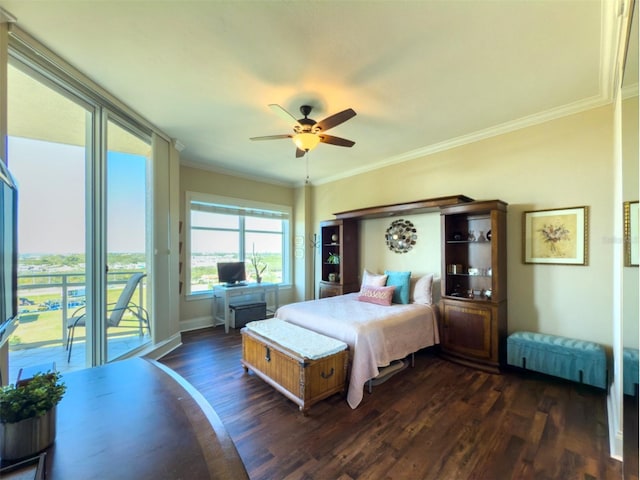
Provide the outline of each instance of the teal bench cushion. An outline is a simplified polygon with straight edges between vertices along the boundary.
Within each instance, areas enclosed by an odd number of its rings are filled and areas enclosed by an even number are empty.
[[[624,394],[631,395],[635,395],[636,391],[635,385],[639,384],[639,353],[638,349],[630,348],[623,348],[623,388]]]
[[[507,337],[507,363],[511,365],[606,389],[607,383],[607,365],[606,354],[603,346],[593,342],[540,333],[528,332],[516,332]]]

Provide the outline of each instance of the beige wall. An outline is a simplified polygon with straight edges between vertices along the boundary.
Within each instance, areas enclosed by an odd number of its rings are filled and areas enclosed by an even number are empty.
[[[314,248],[313,232],[315,231],[311,216],[311,186],[305,185],[295,190],[294,216],[295,220],[293,227],[294,232],[293,259],[295,292],[292,292],[291,301],[295,301],[314,299],[314,275],[313,266]]]
[[[612,273],[611,269],[613,228],[611,213],[613,209],[613,109],[607,106],[567,117],[354,177],[316,186],[313,192],[313,216],[315,224],[337,212],[359,208],[458,194],[463,194],[478,199],[500,199],[508,203],[508,281],[509,331],[532,330],[590,340],[610,345],[612,341]],[[548,265],[524,265],[521,260],[522,243],[521,220],[523,211],[578,206],[589,206],[589,266]],[[378,228],[374,238],[361,238],[367,245],[384,243]],[[368,256],[361,259],[364,265],[375,264],[379,270],[385,267]]]
[[[440,263],[441,255],[440,219],[439,213],[427,214],[402,216],[401,218],[412,222],[416,228],[418,237],[415,246],[408,252],[401,254],[393,253],[387,246],[385,240],[385,233],[393,219],[385,218],[364,220],[360,222],[360,234],[362,239],[360,247],[360,266],[374,273],[383,273],[384,270],[411,271],[413,278],[431,273],[440,278],[441,267]]]

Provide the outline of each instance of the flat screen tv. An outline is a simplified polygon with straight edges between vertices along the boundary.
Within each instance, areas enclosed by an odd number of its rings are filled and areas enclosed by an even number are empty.
[[[245,262],[218,262],[217,266],[219,282],[227,285],[225,286],[231,286],[241,284],[243,284],[246,279]]]
[[[0,345],[6,342],[9,336],[15,327],[18,314],[17,305],[17,264],[18,256],[17,233],[17,221],[18,189],[14,180],[1,157],[0,160],[0,293]]]

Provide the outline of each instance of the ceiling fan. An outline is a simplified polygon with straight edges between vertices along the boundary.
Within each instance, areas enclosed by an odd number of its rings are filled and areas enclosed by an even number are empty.
[[[270,104],[269,107],[278,115],[286,121],[294,123],[293,129],[293,133],[287,134],[253,137],[249,139],[254,140],[269,140],[276,139],[291,138],[296,145],[296,157],[303,157],[305,153],[314,148],[320,143],[325,143],[345,147],[351,147],[356,143],[350,140],[325,134],[324,132],[348,120],[356,115],[356,112],[350,108],[330,116],[318,122],[308,117],[312,110],[312,106],[304,105],[300,106],[300,111],[305,118],[297,119],[282,107],[276,104]]]

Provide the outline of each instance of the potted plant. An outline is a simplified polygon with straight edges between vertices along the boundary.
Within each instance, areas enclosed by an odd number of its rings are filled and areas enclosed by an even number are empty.
[[[333,253],[329,253],[329,255],[327,261],[328,264],[339,264],[340,262],[340,256],[337,254]]]
[[[28,380],[0,388],[0,457],[1,461],[10,460],[16,460],[28,457],[42,451],[54,442],[56,430],[56,407],[64,395],[66,388],[65,384],[61,381],[61,373],[50,371],[46,373],[38,373]]]

